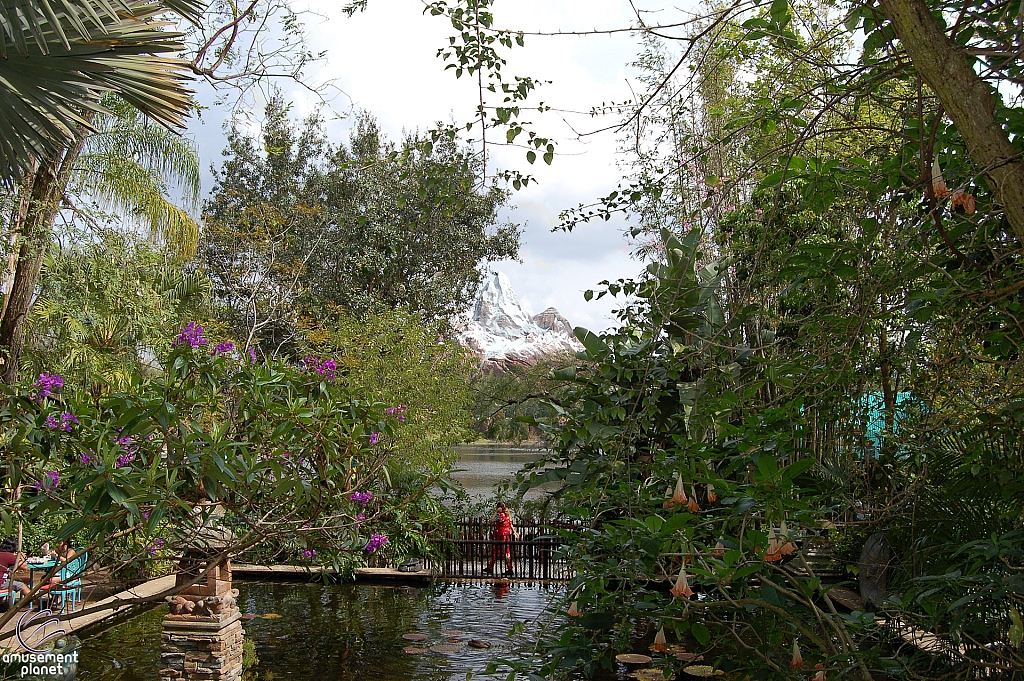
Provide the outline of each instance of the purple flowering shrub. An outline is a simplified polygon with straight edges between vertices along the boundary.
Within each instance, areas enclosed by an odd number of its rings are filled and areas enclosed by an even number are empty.
[[[393,442],[405,408],[367,402],[336,379],[338,366],[332,358],[314,358],[294,363],[271,359],[255,363],[250,347],[239,354],[231,341],[218,342],[211,351],[196,351],[210,344],[201,325],[192,321],[176,336],[161,373],[136,379],[128,391],[92,393],[70,388],[59,374],[43,373],[28,385],[3,387],[8,408],[0,411],[0,427],[13,438],[4,454],[26,492],[14,502],[25,521],[57,523],[48,541],[69,537],[93,557],[128,573],[152,574],[154,565],[170,566],[161,556],[176,554],[188,546],[190,529],[198,522],[213,522],[213,509],[219,507],[241,550],[341,566],[359,564],[395,540],[395,507],[405,502],[380,476],[393,451],[378,444]]]

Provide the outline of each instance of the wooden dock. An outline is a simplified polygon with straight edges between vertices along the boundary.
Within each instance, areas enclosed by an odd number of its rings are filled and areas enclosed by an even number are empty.
[[[46,625],[36,632],[33,626],[29,635],[23,633],[24,641],[29,645],[44,639],[58,629],[63,629],[68,633],[76,632],[96,623],[123,613],[128,609],[138,606],[135,599],[155,599],[159,602],[158,596],[162,593],[174,588],[176,578],[172,575],[151,580],[98,601],[87,602],[75,612],[67,613],[58,617],[59,623]],[[0,632],[0,647],[8,647],[14,652],[21,652],[25,650],[15,633],[20,616],[9,621]],[[98,606],[104,608],[94,612],[88,612]],[[30,618],[33,611],[27,611],[26,618]]]

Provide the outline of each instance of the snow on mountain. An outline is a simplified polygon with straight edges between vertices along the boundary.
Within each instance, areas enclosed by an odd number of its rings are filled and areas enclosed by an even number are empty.
[[[571,325],[553,306],[536,315],[530,314],[519,302],[505,273],[496,272],[486,277],[478,292],[471,312],[456,325],[461,343],[475,352],[481,359],[481,366],[500,371],[513,365],[530,365],[547,355],[562,352],[574,352],[584,349],[573,334]]]

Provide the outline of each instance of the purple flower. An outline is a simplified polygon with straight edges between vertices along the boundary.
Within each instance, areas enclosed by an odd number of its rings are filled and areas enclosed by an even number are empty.
[[[71,432],[73,428],[73,425],[79,425],[79,420],[75,415],[69,412],[64,412],[61,416],[61,423],[62,429],[66,432]]]
[[[388,539],[384,534],[378,533],[373,533],[365,548],[366,553],[372,553],[389,543]]]
[[[125,452],[119,456],[115,464],[115,468],[120,468],[126,466],[133,461],[134,457],[134,452]]]
[[[84,465],[90,465],[94,460],[93,454],[95,453],[91,449],[89,453],[85,452],[80,453],[80,463]]]
[[[357,520],[361,521],[365,520],[365,514],[361,512],[357,515]]]
[[[257,358],[256,353],[253,347],[249,347],[247,352],[249,356],[252,363],[255,363]]]
[[[123,436],[116,439],[118,445],[125,446],[131,444],[131,436]]]
[[[44,478],[34,483],[33,488],[37,490],[40,490],[44,489],[49,490],[57,488],[59,484],[60,473],[56,470],[46,472]]]
[[[350,496],[350,501],[354,503],[361,503],[364,508],[372,499],[374,495],[370,492],[353,492]]]
[[[197,348],[201,345],[207,344],[207,341],[203,335],[204,331],[203,327],[194,321],[186,325],[181,332],[172,343],[172,347],[187,344],[193,348]]]
[[[47,417],[44,423],[45,426],[52,429],[60,428],[60,420],[54,415],[52,415]]]
[[[337,363],[332,359],[321,360],[308,354],[302,361],[307,371],[314,371],[328,380],[334,380],[337,368]]]
[[[233,341],[226,341],[216,345],[212,353],[213,357],[214,356],[231,353],[235,347]]]
[[[405,418],[406,418],[404,413],[407,405],[403,404],[397,407],[389,407],[385,409],[385,413],[388,415],[396,416],[400,422],[405,422]]]
[[[58,374],[54,374],[40,373],[36,382],[31,386],[40,389],[35,398],[40,401],[50,396],[56,391],[64,387],[64,381],[62,376]]]
[[[165,540],[159,537],[155,538],[155,543],[158,548],[163,548],[166,544]]]
[[[152,545],[150,545],[145,547],[145,549],[150,555],[151,556],[155,556],[157,552],[157,547]]]
[[[376,445],[379,441],[379,434],[375,432],[371,432],[369,439],[370,444],[372,445]]]
[[[147,520],[149,519],[150,515],[151,514],[147,511],[142,513],[142,517]]]
[[[307,549],[303,550],[302,554],[303,558],[308,559],[310,559],[316,555],[316,551]]]

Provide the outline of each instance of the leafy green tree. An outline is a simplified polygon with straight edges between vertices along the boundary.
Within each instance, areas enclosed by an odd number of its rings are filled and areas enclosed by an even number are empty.
[[[389,445],[394,451],[393,458],[403,466],[442,469],[456,457],[452,446],[468,439],[471,398],[469,384],[474,365],[467,350],[454,341],[441,339],[446,327],[440,322],[426,323],[419,314],[400,309],[376,313],[360,319],[344,316],[330,327],[308,332],[312,354],[330,356],[337,364],[338,380],[352,391],[376,402],[387,404],[393,416],[403,424]]]
[[[6,236],[16,247],[8,264],[6,294],[0,325],[0,357],[5,381],[12,382],[17,378],[24,339],[23,322],[29,314],[37,292],[38,277],[51,244],[54,222],[61,208],[80,215],[93,213],[95,207],[116,211],[123,216],[122,227],[138,227],[148,231],[155,241],[164,243],[185,256],[195,249],[199,226],[186,209],[198,201],[199,185],[198,154],[192,144],[143,117],[134,107],[114,97],[107,97],[102,101],[111,113],[94,117],[93,134],[85,135],[63,155],[58,169],[31,176],[17,194]]]
[[[206,226],[201,257],[214,283],[214,294],[239,338],[256,339],[271,353],[284,344],[298,344],[302,315],[325,320],[341,312],[357,316],[406,306],[428,320],[449,318],[466,308],[481,280],[480,267],[489,261],[516,257],[519,231],[510,224],[493,228],[505,196],[501,190],[479,188],[474,163],[468,153],[447,142],[435,144],[413,136],[396,146],[383,140],[375,123],[365,115],[358,120],[348,144],[331,145],[324,137],[321,120],[314,116],[298,127],[290,121],[284,101],[278,96],[268,104],[260,140],[233,130],[204,215]]]

